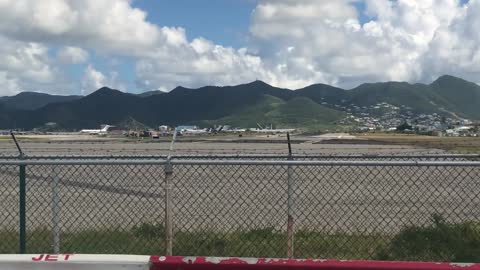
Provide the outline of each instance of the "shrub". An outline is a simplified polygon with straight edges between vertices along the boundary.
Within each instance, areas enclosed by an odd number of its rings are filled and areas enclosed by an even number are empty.
[[[134,227],[132,230],[133,234],[137,237],[142,238],[163,238],[165,233],[165,230],[163,224],[154,224],[144,223],[139,226]]]
[[[433,224],[427,227],[412,226],[404,228],[401,232],[394,237],[388,246],[377,254],[377,259],[386,260],[442,261],[461,262],[476,262],[480,261],[480,229],[479,225],[472,222],[466,222],[458,224],[449,224],[439,215],[433,215]]]
[[[275,228],[271,227],[267,227],[265,228],[255,229],[248,231],[244,233],[244,238],[250,240],[257,240],[272,239],[278,234],[275,232]]]

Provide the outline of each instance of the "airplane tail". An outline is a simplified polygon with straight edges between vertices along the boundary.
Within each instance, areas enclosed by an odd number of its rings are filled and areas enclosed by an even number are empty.
[[[101,132],[107,132],[110,127],[113,127],[110,125],[105,125],[101,130]]]

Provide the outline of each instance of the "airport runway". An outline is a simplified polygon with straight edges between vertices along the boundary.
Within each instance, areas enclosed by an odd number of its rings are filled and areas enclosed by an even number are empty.
[[[62,137],[47,141],[42,137],[36,137],[26,141],[19,140],[24,153],[31,156],[78,155],[113,155],[117,156],[136,155],[165,155],[169,154],[170,142],[168,138],[157,140],[128,140],[120,138],[116,139],[103,138],[88,136],[77,136],[66,139]],[[285,136],[264,136],[252,138],[226,137],[189,137],[179,138],[174,147],[173,155],[237,155],[260,154],[275,154],[284,155],[289,154]],[[323,144],[322,142],[329,139],[336,138],[331,136],[324,137],[293,137],[292,149],[294,154],[301,155],[366,154],[411,154],[444,153],[444,150],[420,148],[404,145],[364,144]],[[19,154],[11,140],[3,139],[0,143],[0,156],[14,156]]]
[[[290,173],[293,193],[291,210],[297,231],[304,229],[322,232],[326,234],[379,235],[391,236],[406,226],[432,224],[432,215],[441,214],[449,222],[480,221],[480,167],[429,167],[305,166],[293,166]],[[31,165],[26,168],[27,183],[27,230],[51,230],[54,219],[58,220],[62,232],[109,229],[128,230],[143,223],[163,224],[165,213],[164,165],[155,165],[49,166]],[[174,231],[204,231],[231,232],[241,230],[272,228],[285,232],[287,221],[288,166],[220,165],[175,165],[173,171],[173,195]],[[167,141],[93,139],[48,141],[41,140],[21,141],[21,146],[28,156],[106,155],[116,156],[134,155],[167,155],[171,143]],[[183,138],[175,144],[174,155],[287,155],[286,138],[270,137],[253,140],[233,138],[198,140]],[[293,137],[293,155],[351,155],[366,154],[403,155],[445,153],[441,150],[398,145],[373,144],[323,144],[325,138],[305,137]],[[0,212],[0,229],[17,231],[19,222],[19,166],[0,166],[0,200],[4,209]],[[1,156],[15,156],[17,152],[13,144],[6,140],[0,140]],[[37,241],[52,241],[49,233],[30,234]],[[54,201],[60,202],[54,207]]]
[[[319,166],[313,167],[292,167],[292,176],[294,180],[294,203],[293,208],[297,229],[312,229],[330,233],[340,232],[353,233],[393,233],[407,225],[430,224],[432,214],[440,213],[451,222],[476,221],[480,218],[480,186],[478,182],[480,171],[479,167],[409,167]],[[27,166],[27,215],[29,228],[51,227],[52,220],[53,180],[58,179],[61,226],[63,230],[77,230],[91,228],[130,228],[144,222],[161,224],[164,220],[164,167],[158,165],[128,166],[48,166]],[[174,166],[174,217],[175,231],[208,229],[226,231],[245,229],[273,227],[283,231],[286,226],[288,169],[283,166],[184,166]],[[38,155],[105,154],[117,155],[140,154],[162,155],[168,153],[169,142],[103,142],[30,142],[22,144],[27,153]],[[232,143],[183,142],[176,144],[176,154],[287,154],[283,143]],[[327,145],[304,142],[293,144],[295,153],[318,154],[373,153],[394,154],[431,153],[438,150],[421,149],[403,146],[375,145]],[[4,187],[0,193],[0,199],[5,207],[1,214],[3,222],[0,227],[18,228],[18,167],[0,166],[0,184]]]
[[[314,229],[328,232],[375,233],[397,232],[403,226],[430,223],[433,214],[440,213],[451,222],[476,221],[480,218],[480,187],[479,182],[480,168],[470,167],[367,167],[357,166],[339,167],[333,166],[299,167],[292,167],[292,177],[294,181],[294,214],[298,228]],[[114,227],[129,228],[142,223],[162,223],[164,218],[163,166],[154,165],[134,166],[57,166],[27,166],[27,213],[29,228],[50,227],[52,219],[53,181],[58,178],[58,189],[61,225],[66,231],[90,228],[110,228]],[[198,230],[202,229],[229,230],[274,227],[280,230],[285,228],[287,208],[287,168],[279,166],[204,166],[180,165],[174,167],[174,194],[173,199],[176,230]],[[0,179],[3,188],[0,195],[3,207],[1,227],[18,228],[18,168],[0,166]]]

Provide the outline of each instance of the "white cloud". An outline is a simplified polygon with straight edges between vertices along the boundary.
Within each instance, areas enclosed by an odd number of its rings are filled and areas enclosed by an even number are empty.
[[[176,86],[181,85],[188,87],[195,87],[205,85],[232,85],[254,80],[257,78],[268,79],[274,75],[265,69],[260,58],[252,55],[247,54],[245,49],[236,50],[232,48],[228,48],[214,44],[204,39],[195,39],[175,55],[167,57],[161,56],[148,58],[144,58],[138,61],[136,67],[137,79],[137,83],[141,88],[148,89],[153,89],[157,88],[166,90],[170,90]]]
[[[29,80],[37,82],[48,82],[54,79],[54,71],[49,64],[49,60],[46,47],[41,44],[35,43],[28,43],[13,41],[0,36],[0,42],[2,45],[0,48],[0,70],[3,70],[9,74],[18,78],[19,79]]]
[[[66,0],[51,0],[47,3],[30,0],[1,0],[0,5],[0,33],[14,39],[24,42],[34,42],[48,46],[67,46],[57,55],[61,63],[83,63],[89,57],[84,49],[90,49],[114,57],[118,55],[132,57],[136,60],[137,82],[143,87],[160,88],[167,89],[177,85],[198,86],[202,84],[230,84],[253,80],[258,77],[268,77],[267,72],[263,70],[261,59],[251,55],[242,50],[219,46],[203,38],[195,39],[191,42],[187,40],[185,30],[177,27],[163,27],[147,22],[145,12],[131,6],[131,0],[105,0],[101,1],[91,0],[82,1]],[[83,89],[88,92],[90,88],[98,86],[98,82],[106,83],[101,74],[90,66],[85,73]]]
[[[480,34],[478,30],[480,26],[480,1],[476,0],[471,0],[466,7],[457,10],[457,16],[453,19],[449,25],[438,28],[432,40],[429,44],[427,52],[419,59],[424,68],[423,78],[427,79],[432,79],[436,74],[445,73],[460,76],[464,78],[478,83],[480,74]]]
[[[95,91],[104,86],[123,91],[126,91],[126,84],[118,78],[118,73],[114,72],[110,72],[110,76],[106,76],[101,72],[95,69],[92,65],[88,65],[85,70],[81,83],[81,91],[82,95],[86,95],[91,93]]]
[[[87,61],[89,57],[89,53],[85,50],[81,48],[77,47],[68,46],[64,47],[57,53],[57,57],[59,61],[63,64],[78,64],[83,63]]]
[[[61,92],[66,82],[61,80],[62,76],[60,71],[53,65],[48,53],[48,48],[40,43],[17,41],[5,37],[0,34],[0,61],[0,96],[5,95],[11,95],[23,91],[46,91]],[[55,82],[55,85],[50,85]]]
[[[87,94],[92,92],[104,86],[105,86],[106,81],[106,77],[100,72],[96,70],[90,65],[85,69],[84,74],[82,81],[82,94]]]
[[[126,56],[134,60],[137,86],[143,90],[158,89],[169,90],[178,85],[193,87],[207,85],[230,85],[260,79],[277,86],[295,88],[315,83],[328,83],[346,87],[352,87],[363,82],[391,80],[430,81],[446,72],[473,80],[480,75],[480,13],[480,0],[471,0],[463,7],[458,0],[364,0],[367,10],[361,11],[353,4],[362,0],[260,0],[251,15],[250,36],[246,48],[225,47],[201,37],[189,41],[184,28],[159,26],[148,21],[146,12],[133,7],[131,0],[47,0],[43,1],[25,0],[0,0],[0,63],[1,83],[13,91],[48,89],[54,91],[78,89],[88,93],[104,85],[125,90],[125,84],[114,70],[117,66],[110,67],[113,71],[97,70],[87,61],[92,60],[88,50],[112,59]],[[62,72],[64,65],[87,63],[81,84],[69,79]],[[359,22],[360,11],[373,18],[366,22]],[[48,56],[52,47],[61,48],[53,60]]]
[[[160,46],[178,46],[186,42],[184,30],[180,28],[168,27],[160,27],[147,21],[145,12],[131,6],[131,0],[86,0],[82,1],[70,0],[50,0],[46,1],[24,0],[1,0],[0,5],[0,32],[14,39],[38,42],[57,45],[61,44],[93,49],[105,52],[132,55],[146,55],[151,50]]]
[[[345,87],[352,87],[363,82],[391,80],[422,81],[428,82],[446,72],[465,77],[480,74],[475,67],[474,56],[479,55],[478,50],[480,43],[478,39],[480,1],[472,0],[464,8],[458,0],[426,0],[422,1],[400,0],[396,1],[384,0],[366,0],[366,13],[374,19],[361,25],[358,19],[358,12],[351,1],[343,0],[327,0],[323,1],[307,0],[290,1],[260,0],[252,16],[251,30],[254,50],[258,52],[269,68],[280,67],[278,77],[286,80],[281,84],[288,84],[292,78],[301,78],[299,84],[315,82],[335,83]],[[289,51],[290,46],[295,46],[295,51]]]
[[[10,78],[6,71],[0,71],[0,85],[2,88],[2,92],[0,92],[4,95],[13,95],[18,94],[22,90],[20,86],[19,85],[18,80],[14,78]]]

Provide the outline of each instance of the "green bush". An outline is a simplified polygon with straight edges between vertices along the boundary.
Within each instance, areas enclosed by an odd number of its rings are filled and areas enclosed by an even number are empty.
[[[163,225],[164,224],[156,224],[144,223],[139,226],[134,227],[132,230],[134,236],[141,238],[150,238],[148,239],[157,238],[161,238],[163,237],[165,233],[165,229]]]
[[[480,226],[472,222],[467,222],[456,224],[449,224],[439,215],[433,215],[433,224],[427,227],[411,226],[404,229],[391,240],[389,245],[378,253],[376,259],[385,260],[402,260],[425,261],[440,261],[463,262],[476,262],[480,261]]]
[[[456,224],[449,224],[440,215],[434,215],[432,224],[428,226],[412,226],[404,228],[396,235],[389,236],[376,234],[348,234],[340,232],[332,234],[327,232],[307,230],[298,230],[295,235],[295,257],[303,258],[360,259],[464,262],[480,262],[480,223],[468,222]],[[176,255],[266,257],[286,257],[287,232],[279,231],[271,227],[265,227],[251,230],[239,230],[224,232],[203,230],[197,231],[174,231],[174,244],[173,248]],[[61,239],[61,252],[70,253],[155,254],[165,254],[164,230],[163,224],[151,224],[145,223],[131,229],[114,228],[82,230],[78,231],[62,232]],[[52,232],[47,228],[39,228],[27,232],[27,252],[32,253],[53,252],[51,244]],[[18,231],[0,229],[0,253],[13,253],[18,252]]]
[[[276,234],[277,236],[278,234],[273,227],[265,227],[267,228],[263,228],[255,229],[251,230],[244,233],[244,238],[250,240],[262,240],[275,238]]]

